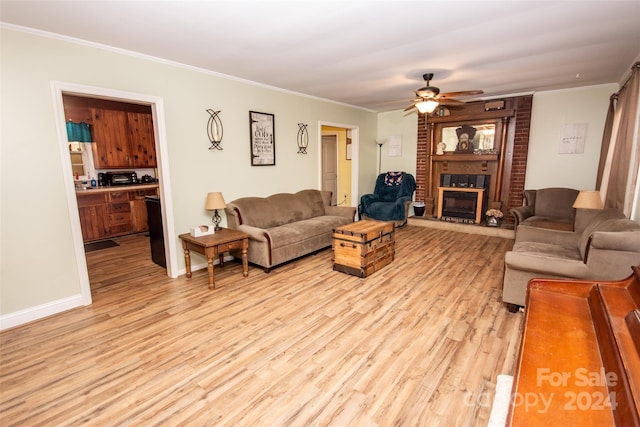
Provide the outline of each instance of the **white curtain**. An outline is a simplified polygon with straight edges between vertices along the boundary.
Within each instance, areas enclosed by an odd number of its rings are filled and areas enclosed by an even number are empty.
[[[628,217],[637,221],[640,217],[640,178],[639,174],[640,154],[639,134],[640,130],[640,63],[636,63],[632,68],[631,75],[620,91],[612,96],[612,102],[606,123],[598,175],[598,186],[603,197],[605,207],[615,208],[624,212]]]

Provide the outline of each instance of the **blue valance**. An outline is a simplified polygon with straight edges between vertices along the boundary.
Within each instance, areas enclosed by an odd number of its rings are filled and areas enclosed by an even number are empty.
[[[71,121],[67,121],[66,124],[68,139],[69,142],[91,142],[91,137],[90,128],[88,124],[84,122],[79,123],[75,123]]]

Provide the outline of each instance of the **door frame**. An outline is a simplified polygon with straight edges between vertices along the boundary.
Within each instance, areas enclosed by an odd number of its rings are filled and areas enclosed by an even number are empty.
[[[351,175],[351,195],[350,206],[354,206],[357,207],[359,202],[358,180],[359,172],[359,126],[347,124],[325,121],[318,121],[318,141],[317,145],[318,149],[318,189],[322,189],[322,127],[324,126],[341,128],[351,130],[352,146]]]
[[[62,177],[65,187],[77,268],[80,284],[83,305],[90,305],[92,301],[90,284],[85,254],[74,182],[71,165],[68,159],[68,144],[66,129],[63,98],[62,94],[69,94],[151,106],[153,118],[156,155],[158,163],[159,187],[165,246],[165,253],[167,261],[167,276],[177,278],[177,251],[175,240],[167,237],[175,235],[168,157],[168,149],[165,123],[164,102],[162,97],[64,82],[52,81],[51,85],[54,115],[56,125],[61,165]]]

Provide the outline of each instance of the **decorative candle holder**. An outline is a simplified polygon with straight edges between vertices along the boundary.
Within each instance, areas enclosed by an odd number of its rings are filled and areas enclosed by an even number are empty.
[[[208,137],[211,143],[210,150],[215,149],[220,150],[224,149],[220,146],[223,136],[223,126],[219,114],[222,111],[215,111],[211,109],[205,110],[209,113],[210,117],[208,121],[207,128]]]
[[[308,137],[307,124],[298,123],[299,131],[298,129],[297,139],[298,153],[303,154],[307,154],[306,150],[308,146]]]

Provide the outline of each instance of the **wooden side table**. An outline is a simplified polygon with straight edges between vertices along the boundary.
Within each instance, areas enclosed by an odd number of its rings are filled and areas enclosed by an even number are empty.
[[[248,277],[248,242],[249,236],[241,231],[224,228],[210,235],[199,237],[192,237],[189,233],[178,235],[182,242],[185,257],[186,271],[187,278],[192,278],[190,255],[191,250],[204,255],[207,259],[208,267],[208,275],[209,289],[215,289],[213,258],[218,254],[221,266],[223,266],[223,256],[224,252],[242,249],[243,276]]]

